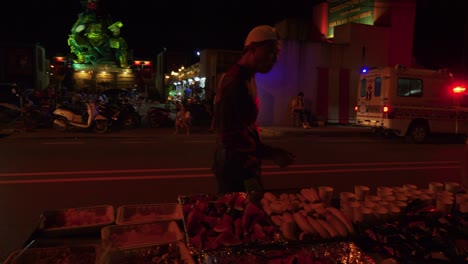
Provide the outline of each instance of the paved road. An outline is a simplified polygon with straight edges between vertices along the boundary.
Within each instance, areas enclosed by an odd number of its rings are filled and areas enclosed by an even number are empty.
[[[214,135],[201,131],[191,136],[172,134],[173,129],[161,129],[156,131],[149,129],[96,136],[91,133],[74,133],[65,137],[57,137],[57,133],[44,131],[14,135],[0,140],[1,157],[0,162],[0,233],[3,239],[0,243],[0,258],[21,245],[37,223],[38,216],[45,210],[107,204],[111,205],[174,202],[179,194],[211,193],[214,189],[215,182],[209,167],[215,140]],[[400,185],[404,183],[414,183],[423,187],[430,181],[458,180],[461,168],[460,161],[465,145],[450,144],[409,145],[402,141],[353,136],[329,137],[310,134],[270,137],[264,140],[269,144],[286,148],[297,155],[297,163],[286,169],[279,169],[266,161],[264,165],[264,176],[266,187],[270,189],[293,188],[308,186],[331,185],[337,191],[351,191],[354,184],[368,185],[374,188],[379,185]]]

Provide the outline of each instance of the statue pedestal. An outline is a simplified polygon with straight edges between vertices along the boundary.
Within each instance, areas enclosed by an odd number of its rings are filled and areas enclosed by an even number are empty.
[[[120,68],[113,62],[106,63],[101,61],[101,63],[91,64],[73,64],[74,72],[75,86],[77,90],[81,90],[86,87],[90,92],[97,93],[104,90],[111,89],[133,89],[135,86],[134,78],[135,78],[134,74],[131,69]]]

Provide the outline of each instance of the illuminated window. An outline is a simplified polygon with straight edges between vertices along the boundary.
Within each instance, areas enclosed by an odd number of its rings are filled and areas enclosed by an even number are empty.
[[[397,95],[401,97],[422,97],[423,95],[423,84],[421,79],[420,79],[399,78],[398,81],[397,86],[398,84],[397,91]]]

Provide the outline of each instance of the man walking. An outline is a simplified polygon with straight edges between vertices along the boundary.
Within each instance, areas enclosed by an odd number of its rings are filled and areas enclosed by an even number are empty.
[[[279,38],[275,28],[265,25],[254,28],[247,36],[241,58],[225,74],[220,82],[216,96],[215,110],[217,143],[213,165],[213,170],[216,177],[218,193],[253,191],[263,190],[263,185],[260,178],[261,170],[261,163],[263,159],[272,159],[280,168],[293,164],[294,156],[285,150],[265,145],[260,137],[259,130],[256,122],[259,111],[259,100],[257,93],[255,73],[266,73],[270,71],[276,62],[280,47]]]

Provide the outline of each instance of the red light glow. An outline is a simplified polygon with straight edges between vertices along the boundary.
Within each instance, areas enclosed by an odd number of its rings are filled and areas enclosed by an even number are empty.
[[[147,66],[151,65],[151,61],[145,61],[135,60],[134,63],[134,65],[147,65]]]
[[[454,93],[464,93],[466,90],[466,88],[461,86],[456,86],[458,87],[454,87],[453,90]]]
[[[386,113],[390,112],[389,111],[389,107],[388,106],[384,106],[383,108],[383,112]]]

